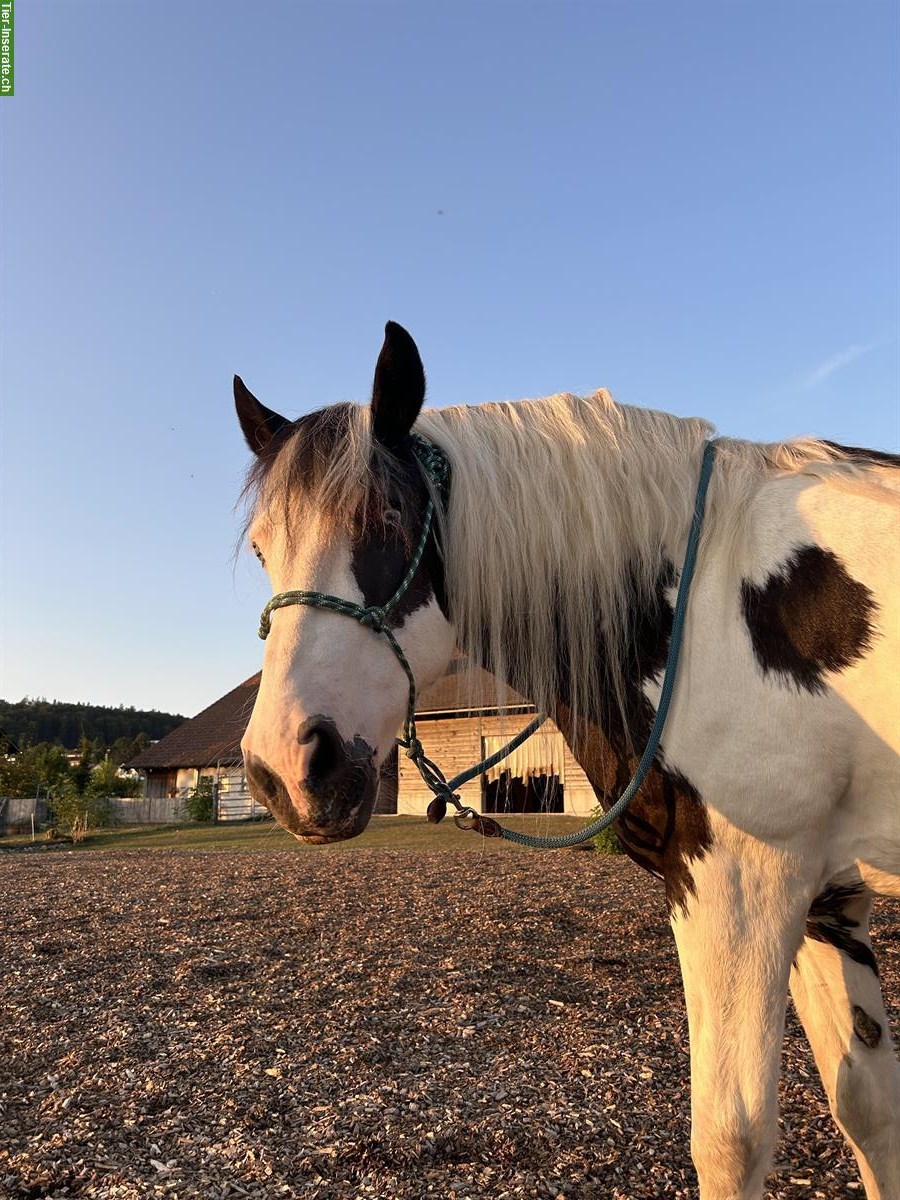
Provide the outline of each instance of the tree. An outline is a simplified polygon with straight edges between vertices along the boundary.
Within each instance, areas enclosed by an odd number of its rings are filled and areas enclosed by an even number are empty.
[[[149,743],[149,738],[142,730],[134,737],[123,736],[116,739],[109,751],[109,758],[119,766],[123,765],[142,751]]]
[[[141,789],[140,780],[119,776],[117,764],[110,754],[92,769],[85,793],[95,797],[111,797],[134,796],[139,794]]]
[[[34,746],[15,747],[15,753],[9,742],[0,746],[0,795],[19,798],[36,796],[40,790],[50,795],[70,778],[70,770],[64,749],[44,742]]]
[[[135,757],[142,752],[151,744],[151,740],[147,733],[142,730],[134,738],[132,757]]]
[[[120,738],[133,738],[142,731],[150,739],[160,739],[183,722],[183,716],[149,710],[138,710],[121,706],[115,708],[26,697],[15,703],[0,699],[0,730],[15,743],[46,741],[62,745],[71,749],[78,747],[80,736],[102,740],[105,745],[110,745]]]
[[[108,753],[108,759],[119,766],[128,761],[134,754],[134,739],[125,736],[121,736],[115,740]]]
[[[80,747],[80,758],[76,766],[72,769],[71,779],[76,795],[85,795],[90,779],[94,748],[90,740],[82,735]]]

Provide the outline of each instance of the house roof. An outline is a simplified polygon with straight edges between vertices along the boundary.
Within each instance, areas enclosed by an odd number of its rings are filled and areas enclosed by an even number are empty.
[[[131,760],[126,766],[143,769],[164,769],[237,764],[242,761],[240,742],[250,717],[262,674],[258,672]]]
[[[150,770],[233,765],[242,762],[240,742],[250,717],[261,679],[261,671],[257,673],[128,762],[127,767]],[[416,710],[418,716],[432,716],[449,712],[460,713],[509,708],[532,707],[518,692],[501,684],[487,671],[470,668],[463,655],[456,653],[445,674],[419,697]]]

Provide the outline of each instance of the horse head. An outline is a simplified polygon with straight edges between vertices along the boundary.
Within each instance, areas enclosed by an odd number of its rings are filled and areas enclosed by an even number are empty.
[[[370,611],[388,603],[407,573],[426,518],[430,492],[409,436],[425,398],[425,375],[415,342],[401,326],[389,321],[377,363],[370,407],[338,404],[290,421],[262,405],[236,376],[235,403],[244,438],[256,456],[248,477],[249,541],[268,574],[275,593],[313,593]],[[388,641],[362,622],[308,601],[278,608],[269,615],[261,685],[242,746],[250,792],[297,838],[318,844],[357,836],[366,826],[376,803],[381,775],[406,713],[410,685]],[[456,637],[447,616],[439,526],[433,522],[421,559],[401,598],[383,617],[421,689],[438,678],[450,658]]]

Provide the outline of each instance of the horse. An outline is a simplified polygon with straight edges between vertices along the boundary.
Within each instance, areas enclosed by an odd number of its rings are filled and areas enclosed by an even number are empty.
[[[691,1056],[691,1149],[703,1200],[760,1200],[774,1150],[781,1047],[789,991],[811,1044],[835,1120],[856,1157],[868,1200],[900,1199],[900,1067],[894,1055],[868,925],[874,895],[900,897],[900,555],[900,457],[811,438],[768,444],[719,437],[668,723],[648,777],[616,828],[624,850],[663,882],[686,994]],[[583,766],[601,804],[609,808],[646,740],[659,700],[677,585],[710,423],[617,404],[608,393],[424,410],[425,374],[415,341],[400,325],[387,323],[369,406],[336,403],[291,421],[260,403],[236,376],[234,403],[253,459],[246,482],[247,535],[276,592],[313,590],[368,614],[409,583],[384,620],[420,690],[436,681],[457,649],[551,714]],[[407,702],[407,680],[381,637],[343,612],[301,603],[272,612],[259,694],[242,744],[250,791],[299,840],[317,844],[353,837],[366,828]],[[416,455],[420,443],[438,447],[450,469],[445,488],[437,488]]]

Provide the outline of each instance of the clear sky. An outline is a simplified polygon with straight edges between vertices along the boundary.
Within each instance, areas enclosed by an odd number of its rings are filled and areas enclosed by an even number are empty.
[[[231,407],[231,375],[237,371],[267,405],[293,415],[341,399],[366,400],[386,318],[402,322],[417,338],[429,376],[430,402],[441,405],[610,387],[619,401],[710,417],[723,432],[769,440],[804,432],[896,450],[900,444],[898,100],[900,12],[896,2],[806,3],[499,2],[392,3],[111,0],[33,0],[17,5],[15,98],[0,100],[2,188],[2,648],[0,692],[195,712],[257,669],[263,652],[255,628],[268,589],[253,558],[231,559],[239,522],[233,510],[247,456]]]

